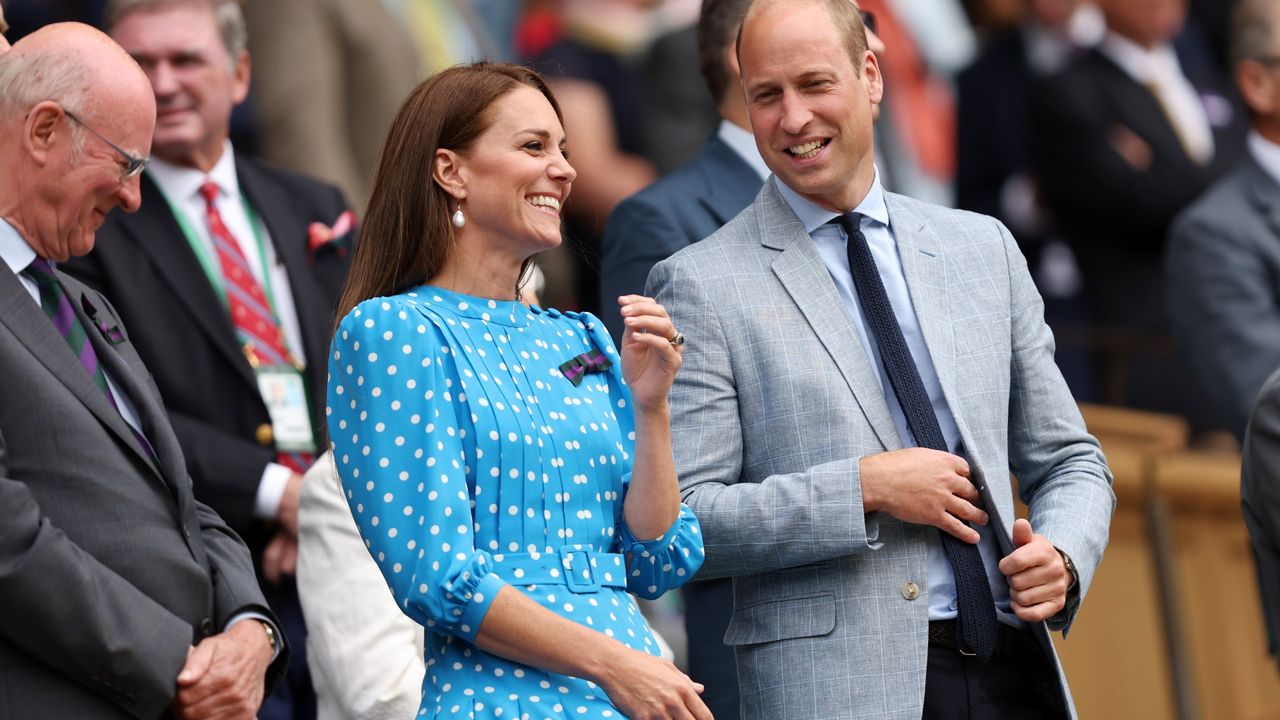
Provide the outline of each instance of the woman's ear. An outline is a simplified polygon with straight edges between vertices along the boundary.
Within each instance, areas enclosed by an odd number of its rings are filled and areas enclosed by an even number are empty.
[[[462,158],[456,152],[446,149],[438,149],[434,159],[432,177],[436,183],[456,200],[463,200],[466,196],[466,191],[462,168]]]

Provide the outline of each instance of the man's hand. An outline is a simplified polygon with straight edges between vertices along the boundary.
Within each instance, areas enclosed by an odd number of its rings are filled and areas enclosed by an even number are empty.
[[[980,502],[979,492],[969,479],[969,466],[963,458],[941,451],[917,447],[865,456],[859,462],[864,511],[881,510],[904,522],[932,525],[965,542],[976,544],[980,538],[978,532],[961,521],[984,525],[988,522],[988,515],[976,504]]]
[[[298,526],[297,522],[299,501],[304,476],[295,472],[291,476],[282,495],[277,513],[277,520],[283,528],[296,539],[298,532]]]
[[[263,549],[262,558],[262,570],[264,578],[273,585],[279,585],[283,578],[295,576],[298,554],[298,543],[297,536],[288,532],[282,528],[277,532]]]
[[[266,634],[258,620],[248,619],[237,623],[227,631],[206,639],[190,649],[185,663],[177,678],[177,692],[170,706],[173,715],[180,720],[253,720],[263,700],[266,670],[274,654]]]
[[[1013,612],[1020,619],[1026,622],[1038,622],[1051,618],[1064,608],[1071,577],[1059,552],[1044,536],[1033,533],[1031,523],[1025,519],[1017,519],[1013,527],[1012,540],[1015,550],[999,562],[999,569],[1008,579]]]

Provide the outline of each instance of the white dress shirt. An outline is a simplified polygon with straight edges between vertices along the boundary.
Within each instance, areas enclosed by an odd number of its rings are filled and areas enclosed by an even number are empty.
[[[1255,130],[1251,130],[1248,136],[1248,149],[1251,156],[1263,169],[1269,175],[1280,184],[1280,145],[1265,138]]]
[[[742,128],[727,120],[722,120],[717,130],[718,137],[724,142],[745,162],[756,172],[762,182],[770,176],[771,172],[761,157],[754,137],[750,130]]]
[[[256,228],[246,211],[246,201],[240,189],[236,172],[234,149],[228,139],[220,159],[207,174],[195,169],[173,165],[157,158],[152,162],[147,171],[173,209],[182,212],[188,228],[193,232],[206,257],[213,259],[217,269],[216,252],[208,227],[207,204],[199,189],[207,182],[214,182],[220,190],[215,204],[228,230],[234,237],[257,282],[270,291],[268,295],[283,333],[286,347],[294,357],[307,362],[297,313],[287,269],[277,256],[267,228],[259,213]],[[263,472],[255,499],[255,516],[266,519],[275,518],[286,486],[293,472],[289,467],[269,462]],[[262,259],[266,260],[265,275]]]
[[[870,191],[854,211],[864,216],[861,226],[883,284],[942,431],[949,452],[964,456],[958,426],[943,394],[938,374],[931,358],[911,299],[877,169]],[[847,238],[842,228],[828,222],[839,216],[802,197],[775,178],[777,188],[809,234],[836,287],[837,293],[855,325],[868,360],[875,369],[897,432],[905,448],[917,445],[883,365],[874,336],[870,332],[853,281],[847,255]],[[954,619],[957,615],[956,591],[953,571],[943,552],[940,534],[928,533],[928,616],[930,620]],[[999,621],[1012,625],[1022,625],[1011,610],[1007,580],[998,569],[1000,555],[993,528],[989,525],[974,527],[980,535],[979,549],[995,603]]]

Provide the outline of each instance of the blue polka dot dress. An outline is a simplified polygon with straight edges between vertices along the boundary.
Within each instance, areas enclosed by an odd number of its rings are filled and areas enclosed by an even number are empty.
[[[534,668],[485,653],[473,643],[496,592],[510,585],[546,608],[642,651],[658,655],[656,641],[628,591],[650,599],[687,581],[702,563],[703,549],[697,521],[686,507],[663,537],[642,543],[630,533],[621,508],[630,478],[634,437],[630,395],[622,380],[617,353],[597,318],[474,297],[426,286],[403,294],[364,301],[341,321],[331,351],[327,407],[329,431],[342,485],[360,532],[404,612],[424,626],[426,667],[420,718],[622,718],[600,687],[587,681]],[[559,368],[566,360],[599,349],[614,363],[610,370],[584,375],[577,386]]]

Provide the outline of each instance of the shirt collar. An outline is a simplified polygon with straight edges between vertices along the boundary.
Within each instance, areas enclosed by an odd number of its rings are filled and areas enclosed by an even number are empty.
[[[240,196],[236,172],[234,151],[230,140],[225,140],[221,157],[208,174],[193,168],[176,165],[157,158],[153,160],[147,171],[169,199],[174,202],[185,202],[198,195],[200,187],[207,181],[212,181],[219,187],[221,195],[235,199]]]
[[[0,217],[0,257],[16,276],[26,269],[37,256],[35,252],[15,228],[4,219]]]
[[[753,135],[750,131],[739,126],[727,120],[722,120],[717,131],[717,136],[757,173],[761,180],[766,179],[771,173],[760,154]]]
[[[1248,138],[1248,146],[1250,154],[1269,176],[1280,183],[1280,145],[1265,138],[1256,131],[1250,131]]]
[[[824,208],[801,196],[775,177],[774,182],[781,195],[794,212],[805,228],[806,233],[810,234],[841,214]],[[878,168],[876,168],[871,188],[861,202],[850,212],[856,212],[886,227],[890,225],[883,189],[880,182]]]
[[[1156,81],[1158,74],[1181,74],[1181,68],[1171,44],[1163,43],[1151,49],[1145,48],[1124,37],[1108,31],[1098,46],[1098,50],[1115,62],[1122,70],[1140,84],[1146,84]]]

